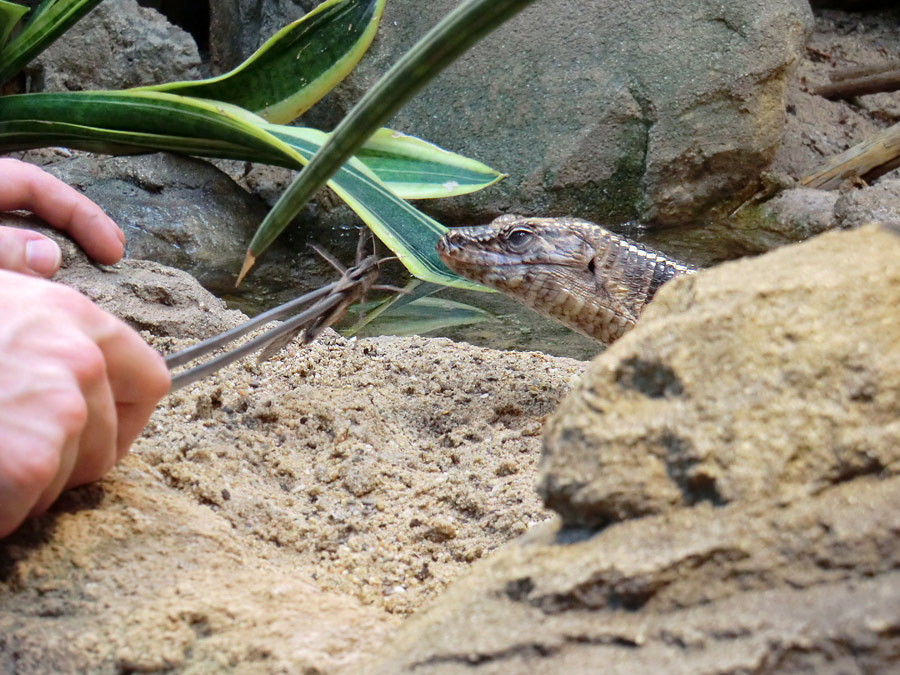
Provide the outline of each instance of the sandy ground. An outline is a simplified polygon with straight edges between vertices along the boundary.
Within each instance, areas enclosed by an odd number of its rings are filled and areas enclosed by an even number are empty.
[[[128,458],[101,483],[72,491],[46,516],[30,522],[0,547],[0,670],[43,673],[51,662],[57,672],[155,670],[176,667],[199,673],[241,663],[240,672],[294,672],[298,663],[319,672],[349,662],[377,647],[389,626],[436,595],[468,565],[548,516],[532,488],[543,420],[582,371],[584,363],[533,353],[502,353],[436,339],[368,339],[353,344],[333,333],[307,349],[291,348],[260,366],[251,359],[166,398]],[[146,336],[163,351],[187,345],[189,340]]]
[[[431,600],[470,564],[548,516],[532,489],[543,421],[582,371],[584,363],[533,353],[498,352],[437,339],[368,339],[354,345],[333,335],[305,350],[291,348],[269,363],[238,363],[214,378],[167,397],[130,455],[103,482],[67,493],[52,511],[0,543],[0,673],[106,672],[332,672],[373,652],[401,618]],[[862,105],[821,101],[805,91],[834,66],[868,63],[900,54],[897,10],[874,19],[824,13],[791,97],[785,140],[774,169],[801,176],[827,157],[900,119],[900,100],[896,94],[865,98]],[[164,352],[187,345],[191,340],[146,336]]]

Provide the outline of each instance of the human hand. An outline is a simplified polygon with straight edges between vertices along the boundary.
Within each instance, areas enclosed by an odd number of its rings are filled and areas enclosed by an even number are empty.
[[[123,256],[124,235],[117,225],[92,201],[74,189],[36,166],[13,159],[0,158],[0,211],[23,210],[31,211],[54,227],[66,232],[81,245],[90,257],[104,264],[113,264]],[[61,265],[61,254],[58,245],[50,239],[30,230],[0,226],[0,268],[43,277],[51,277]]]
[[[65,286],[17,273],[0,271],[0,538],[10,533],[29,515],[39,514],[46,510],[64,489],[97,480],[121,458],[142,430],[159,399],[169,391],[170,378],[164,360],[123,322],[100,309],[83,295]]]

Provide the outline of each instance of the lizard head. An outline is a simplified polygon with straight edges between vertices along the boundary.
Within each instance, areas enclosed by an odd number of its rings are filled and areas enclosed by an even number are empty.
[[[593,224],[572,219],[532,218],[508,214],[496,218],[490,225],[450,229],[437,244],[436,249],[444,263],[457,274],[500,290],[524,281],[524,277],[546,268],[566,268],[570,274],[587,270],[596,252],[590,242],[590,228],[597,228]]]
[[[594,270],[594,260],[597,254],[594,245],[599,227],[586,221],[567,218],[535,218],[504,214],[486,226],[452,228],[439,240],[436,249],[442,260],[452,271],[468,279],[500,291],[549,318],[596,338],[594,328],[585,328],[584,316],[601,313]],[[618,320],[612,316],[606,322]]]

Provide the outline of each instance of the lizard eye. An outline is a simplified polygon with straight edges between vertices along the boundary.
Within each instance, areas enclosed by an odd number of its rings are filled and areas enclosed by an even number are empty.
[[[533,234],[529,229],[521,228],[515,228],[506,234],[504,238],[507,244],[512,248],[517,249],[521,249],[528,245],[533,238]]]

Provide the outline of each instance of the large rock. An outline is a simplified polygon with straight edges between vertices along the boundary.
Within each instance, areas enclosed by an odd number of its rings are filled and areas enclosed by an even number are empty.
[[[375,662],[359,668],[364,673],[578,673],[891,672],[900,646],[900,424],[900,230],[872,226],[856,231],[835,233],[752,260],[726,265],[664,287],[634,330],[598,358],[546,426],[539,485],[547,503],[562,515],[555,523],[542,525],[480,564],[431,607],[403,626]]]
[[[100,206],[121,226],[126,236],[126,251],[129,257],[150,260],[189,272],[207,288],[219,292],[232,290],[249,241],[266,213],[264,204],[241,189],[225,174],[204,161],[170,154],[119,157],[99,157],[80,155],[70,158],[58,158],[42,167],[66,183],[74,186]]]
[[[218,0],[210,4],[210,55],[214,66],[221,70],[227,70],[235,66],[253,53],[262,43],[281,28],[312,10],[320,3],[316,0]]]
[[[334,280],[337,272],[306,244],[311,241],[324,246],[341,261],[352,262],[360,232],[351,224],[320,218],[315,207],[307,208],[297,219],[298,226],[292,227],[270,248],[238,290],[233,286],[250,241],[266,213],[266,203],[240,186],[230,176],[204,160],[165,153],[121,157],[99,156],[56,149],[31,150],[21,156],[81,191],[101,207],[121,226],[126,236],[126,256],[160,263],[189,272],[207,289],[241,303],[250,312],[274,306]],[[237,162],[220,162],[238,175]],[[267,166],[253,173],[265,176]]]
[[[851,11],[861,11],[885,7],[888,7],[894,4],[894,0],[810,0],[811,7],[818,9],[820,8],[839,9]]]
[[[505,210],[551,214],[567,213],[601,220],[624,219],[637,215],[663,223],[688,222],[706,207],[742,193],[771,159],[784,121],[783,99],[788,75],[811,23],[806,1],[747,0],[725,4],[708,0],[679,0],[675,3],[547,0],[535,4],[484,40],[404,108],[390,125],[477,158],[511,176],[493,189],[437,206],[443,218],[457,222],[489,217]],[[452,0],[425,3],[388,3],[378,37],[369,53],[338,92],[304,119],[330,127],[411,45],[458,3]],[[259,1],[249,4],[273,12],[284,3]]]
[[[539,481],[545,501],[571,525],[596,527],[630,518],[705,502],[715,505],[801,498],[856,477],[900,469],[900,425],[895,414],[900,401],[900,236],[874,227],[847,233],[829,233],[802,245],[785,247],[763,257],[723,265],[666,286],[643,315],[640,326],[593,362],[577,395],[570,396],[548,423]]]
[[[900,478],[882,481],[864,480],[782,508],[749,504],[718,510],[706,506],[619,524],[598,534],[568,532],[555,523],[544,524],[473,568],[431,607],[410,620],[388,641],[379,659],[362,664],[354,673],[377,675],[533,674],[540,675],[609,673],[614,675],[657,673],[684,675],[750,672],[839,674],[892,672],[900,642],[900,546],[897,539]]]
[[[66,32],[62,38],[37,57],[28,68],[32,81],[32,89],[52,91],[104,89],[118,89],[200,77],[200,58],[195,41],[187,32],[169,23],[164,16],[152,9],[139,6],[136,0],[105,0]]]
[[[839,220],[844,227],[857,227],[873,221],[900,223],[900,179],[890,179],[885,177],[874,185],[858,190],[849,191],[840,195],[834,206],[835,217]]]

